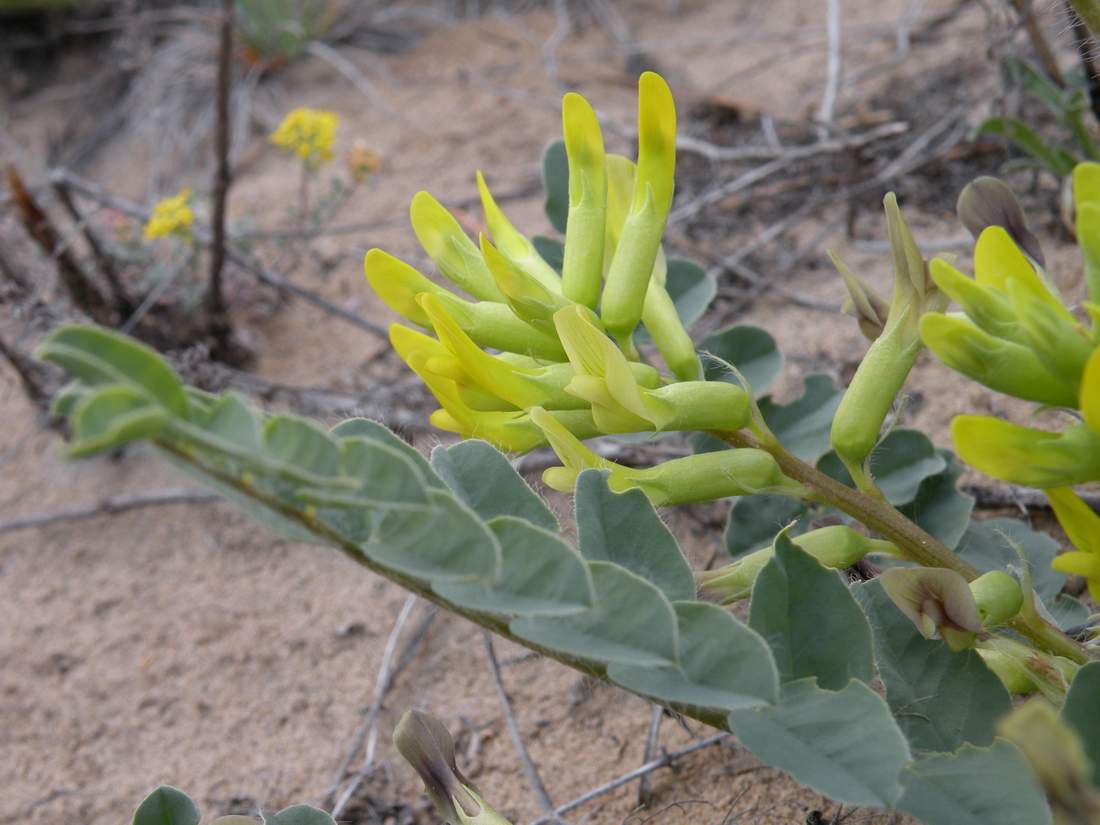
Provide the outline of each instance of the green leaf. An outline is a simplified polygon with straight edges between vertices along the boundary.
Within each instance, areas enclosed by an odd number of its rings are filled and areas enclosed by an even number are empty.
[[[941,472],[922,479],[913,500],[899,508],[902,513],[943,543],[949,548],[955,548],[968,527],[975,499],[958,491],[957,484],[965,469],[948,450],[937,450],[948,464]]]
[[[870,464],[871,474],[888,501],[896,506],[909,503],[916,497],[921,483],[924,479],[942,472],[947,466],[947,460],[938,453],[930,440],[920,431],[909,429],[895,429],[880,442],[871,455]],[[818,461],[816,468],[846,485],[853,486],[850,475],[834,451],[830,451]]]
[[[901,791],[897,776],[910,757],[907,744],[882,698],[861,681],[852,680],[838,692],[820,689],[812,678],[783,685],[780,704],[755,710],[735,711],[729,718],[730,727],[742,744],[765,763],[789,773],[796,781],[838,802],[875,807],[888,807],[896,801]]]
[[[149,794],[141,803],[133,815],[132,825],[198,825],[200,818],[199,810],[189,796],[176,788],[162,784]]]
[[[402,508],[421,509],[430,504],[428,489],[424,477],[415,463],[408,458],[406,453],[389,445],[365,438],[346,438],[340,440],[340,470],[343,477],[359,482],[359,488],[335,493],[330,491],[307,489],[297,491],[300,499],[322,505],[359,509],[369,507],[381,509]]]
[[[981,571],[1003,570],[1010,565],[1019,567],[1020,561],[1015,547],[1019,547],[1027,560],[1034,589],[1044,603],[1052,603],[1065,583],[1066,575],[1051,568],[1051,562],[1059,549],[1057,542],[1046,534],[1034,531],[1021,521],[1009,518],[995,518],[971,523],[956,548],[956,553]]]
[[[464,608],[490,613],[508,615],[567,615],[588,610],[594,603],[593,583],[587,568],[577,551],[553,532],[542,529],[525,520],[509,516],[500,516],[487,523],[499,542],[502,556],[502,572],[499,582],[492,584],[456,582],[433,583],[433,590],[449,601]]]
[[[244,398],[235,393],[230,392],[214,401],[204,412],[198,423],[206,430],[215,434],[229,442],[248,450],[260,450],[262,446],[261,437],[261,417],[250,406]]]
[[[812,374],[804,378],[803,394],[786,405],[777,404],[769,395],[760,399],[759,407],[767,425],[785,449],[803,461],[814,462],[829,449],[829,434],[832,421],[844,392],[836,387],[830,375]]]
[[[1071,174],[1076,161],[1072,154],[1058,147],[1051,147],[1029,126],[1018,118],[1002,117],[993,117],[982,122],[976,130],[979,134],[983,133],[1007,138],[1032,157],[1044,165],[1056,176],[1060,178]]]
[[[558,521],[542,500],[519,475],[506,457],[485,441],[470,439],[448,447],[439,446],[432,451],[431,465],[455,494],[483,519],[488,520],[499,515],[509,515],[524,519],[539,527],[552,531],[559,530]]]
[[[74,440],[65,451],[69,457],[80,458],[119,447],[131,442],[160,435],[168,426],[169,419],[164,409],[153,403],[147,395],[124,384],[104,385],[83,396],[76,406],[71,417]]]
[[[305,419],[288,415],[276,415],[267,420],[264,426],[262,437],[265,450],[271,456],[282,463],[304,470],[321,477],[335,476],[339,472],[340,448],[336,440],[315,424]]]
[[[726,547],[731,557],[736,558],[771,544],[778,532],[784,527],[807,513],[806,504],[800,500],[782,495],[761,494],[737,498],[730,507],[724,534]]]
[[[416,465],[422,474],[428,486],[443,490],[447,489],[446,484],[439,477],[423,454],[392,431],[379,422],[364,418],[352,418],[339,423],[330,430],[331,435],[338,438],[358,437],[377,441],[399,450]]]
[[[1089,608],[1079,600],[1066,594],[1058,594],[1054,599],[1046,605],[1053,619],[1059,628],[1065,631],[1080,626],[1086,622],[1090,614]]]
[[[300,523],[276,511],[239,489],[224,482],[192,463],[166,451],[161,451],[162,456],[185,474],[211,488],[245,514],[269,529],[292,540],[312,544],[329,544]]]
[[[186,420],[190,406],[180,378],[156,351],[122,334],[99,327],[83,325],[62,326],[53,331],[37,349],[37,357],[60,366],[72,376],[91,386],[120,383],[128,385],[146,394],[173,414]]]
[[[764,637],[773,652],[781,679],[784,683],[815,676],[823,689],[840,689],[852,678],[868,681],[874,676],[870,629],[866,619],[837,571],[825,568],[815,559],[792,543],[785,533],[780,533],[775,539],[775,554],[758,576],[753,589],[749,625]]]
[[[680,666],[644,667],[627,664],[612,664],[608,671],[609,678],[629,690],[661,701],[731,711],[775,702],[778,697],[778,677],[770,651],[762,638],[717,605],[694,601],[673,603],[677,617],[680,640]]]
[[[735,325],[705,338],[701,344],[700,349],[736,367],[748,381],[755,395],[759,395],[771,385],[780,373],[783,365],[783,358],[772,336],[762,328],[746,325]],[[738,384],[737,378],[722,364],[704,357],[705,380],[722,380]]]
[[[695,262],[685,258],[671,257],[667,262],[666,289],[672,299],[679,317],[685,329],[690,329],[706,311],[716,295],[717,291],[717,280]]]
[[[559,240],[541,235],[536,235],[530,238],[536,251],[544,261],[561,275],[564,263],[564,244]]]
[[[1078,733],[1092,767],[1092,783],[1100,789],[1100,661],[1092,661],[1081,668],[1073,679],[1062,710],[1062,717]]]
[[[886,688],[886,698],[899,726],[915,750],[952,751],[964,743],[986,746],[993,742],[995,721],[1012,709],[1011,699],[1001,682],[984,664],[980,656],[973,649],[954,653],[944,642],[922,638],[912,622],[897,609],[877,580],[853,588],[854,595],[865,611],[873,631],[875,656],[879,674]]]
[[[264,825],[335,825],[334,821],[328,813],[308,805],[301,804],[285,808],[277,813],[261,812],[261,817]]]
[[[676,664],[678,657],[678,644],[676,618],[671,604],[658,589],[644,579],[617,565],[606,562],[588,562],[595,593],[595,604],[591,610],[578,616],[534,619],[522,617],[511,621],[510,628],[516,636],[540,646],[582,659],[604,664],[615,662],[646,667],[657,667]]]
[[[565,233],[569,206],[568,183],[568,161],[564,141],[556,140],[549,144],[543,154],[542,167],[542,177],[545,197],[544,210],[550,222],[558,232]]]
[[[674,537],[661,520],[643,492],[635,488],[620,494],[609,490],[606,470],[586,470],[578,477],[575,494],[578,543],[581,555],[588,561],[606,561],[615,563],[645,579],[661,590],[670,601],[694,599],[696,591],[694,576]]]
[[[449,494],[434,489],[429,491],[430,507],[408,510],[389,510],[380,520],[374,535],[361,547],[365,555],[394,570],[431,580],[471,580],[489,583],[498,581],[501,570],[501,550],[496,538],[473,512]]]
[[[926,825],[1049,825],[1052,820],[1048,804],[1024,757],[1013,744],[998,738],[990,748],[966,744],[955,753],[933,754],[924,756],[905,768],[900,776],[905,791],[896,806]]]

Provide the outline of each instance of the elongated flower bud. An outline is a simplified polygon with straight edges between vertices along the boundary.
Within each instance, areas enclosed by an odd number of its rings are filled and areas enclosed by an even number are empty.
[[[562,467],[550,468],[543,473],[543,480],[548,486],[563,492],[572,492],[580,473],[586,469],[604,469],[610,471],[608,485],[615,493],[639,487],[655,505],[671,505],[758,493],[773,492],[802,497],[807,492],[799,483],[785,476],[771,455],[763,450],[751,448],[724,450],[675,459],[644,469],[626,467],[604,459],[585,446],[574,433],[544,410],[534,407],[530,412],[531,419],[544,431],[547,441],[563,463]]]
[[[535,328],[549,335],[554,334],[553,313],[564,307],[572,305],[560,294],[549,289],[515,265],[483,236],[479,239],[482,256],[498,289],[514,313]]]
[[[466,234],[455,218],[429,193],[422,191],[413,197],[410,207],[410,220],[415,233],[421,245],[443,275],[459,287],[480,300],[503,302],[504,297],[496,285],[477,247]]]
[[[1012,396],[1055,406],[1074,406],[1077,398],[1076,387],[1051,374],[1031,349],[990,335],[966,318],[935,313],[930,313],[920,321],[920,335],[925,344],[945,364],[992,389]]]
[[[844,525],[829,525],[792,538],[792,542],[811,555],[823,565],[835,569],[844,569],[856,563],[869,554],[875,552],[896,555],[898,550],[892,543],[867,537]],[[697,574],[699,585],[705,591],[719,598],[722,604],[728,604],[750,597],[757,576],[774,555],[774,546],[770,546],[748,554],[721,568]]]
[[[481,172],[477,171],[476,179],[486,222],[493,239],[494,244],[509,260],[514,266],[552,292],[561,293],[562,285],[561,279],[555,271],[539,254],[530,240],[516,229],[494,200]]]
[[[1010,188],[999,179],[989,176],[981,176],[965,186],[958,197],[956,210],[960,220],[976,240],[988,226],[998,226],[1004,228],[1020,248],[1041,266],[1044,265],[1044,257],[1038,240],[1029,228],[1019,202]]]
[[[424,782],[426,792],[441,816],[452,825],[510,825],[506,819],[492,809],[478,793],[456,765],[454,742],[442,722],[427,713],[413,710],[403,714],[394,730],[393,741],[400,754],[413,768]]]
[[[675,108],[671,93],[665,81],[656,73],[646,72],[639,79],[639,105],[638,112],[639,156],[631,205],[608,273],[602,296],[601,318],[626,351],[630,349],[630,339],[641,317],[644,301],[672,199],[675,164]]]
[[[603,272],[604,241],[607,201],[604,144],[597,116],[587,100],[577,93],[567,93],[562,100],[563,135],[569,166],[569,211],[566,225],[562,281],[564,296],[595,311],[599,297]]]
[[[954,418],[951,425],[952,440],[961,459],[991,477],[1012,483],[1040,488],[1061,487],[1087,482],[1100,477],[1100,437],[1084,424],[1070,427],[1060,432],[1052,432],[1024,427],[992,417],[965,415]]]

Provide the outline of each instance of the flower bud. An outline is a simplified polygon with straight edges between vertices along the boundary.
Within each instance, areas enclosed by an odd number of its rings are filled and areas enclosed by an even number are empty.
[[[844,525],[829,525],[792,538],[792,542],[813,557],[824,566],[835,569],[844,569],[858,562],[868,554],[876,552],[896,555],[898,551],[892,543],[867,537]],[[728,604],[749,597],[757,576],[774,555],[774,546],[770,546],[748,554],[721,568],[698,573],[697,578],[701,588],[720,599],[722,604]]]
[[[722,450],[675,459],[644,469],[623,466],[600,457],[587,447],[561,421],[540,408],[531,408],[530,419],[544,431],[547,441],[563,463],[562,467],[549,468],[542,477],[547,485],[562,492],[572,492],[580,473],[587,469],[609,470],[608,486],[616,493],[639,487],[656,506],[673,505],[736,496],[772,492],[801,497],[807,492],[799,483],[785,476],[772,456],[763,450],[752,448]]]
[[[1075,207],[1075,225],[1077,241],[1082,254],[1089,297],[1092,302],[1100,302],[1100,164],[1089,162],[1077,164],[1073,172],[1073,187]]]
[[[1076,388],[1050,373],[1032,350],[1018,344],[989,335],[967,318],[936,313],[930,313],[920,320],[920,335],[926,346],[949,367],[977,381],[994,390],[1011,396],[1054,406],[1075,407],[1077,395]]]
[[[482,256],[498,289],[514,313],[535,328],[549,335],[554,335],[553,315],[556,311],[572,304],[560,294],[551,290],[516,266],[483,236],[479,239]]]
[[[842,278],[850,296],[844,303],[843,310],[855,316],[862,334],[868,339],[873,341],[881,335],[885,327],[889,310],[889,303],[849,269],[842,259],[830,250],[827,254]]]
[[[672,199],[675,164],[675,142],[676,120],[674,103],[668,86],[660,76],[646,71],[639,80],[638,130],[639,155],[630,210],[625,221],[607,276],[602,295],[601,318],[625,350],[631,349],[630,340],[641,316],[644,302]]]
[[[1084,425],[1076,425],[1059,432],[1050,432],[1021,426],[992,417],[963,415],[954,418],[951,425],[952,438],[957,452],[962,460],[989,476],[1011,483],[1040,488],[1060,487],[1088,482],[1100,477],[1100,436]]]
[[[1051,565],[1055,570],[1084,577],[1094,600],[1100,600],[1100,517],[1070,487],[1055,487],[1046,491],[1056,518],[1076,550],[1056,556]]]
[[[556,271],[539,255],[532,242],[515,228],[494,200],[481,172],[475,174],[487,225],[496,247],[515,267],[550,291],[560,294],[562,290],[562,282]]]
[[[427,713],[411,710],[403,715],[394,729],[393,742],[398,751],[417,773],[425,785],[426,792],[441,816],[452,825],[509,825],[508,821],[489,806],[456,766],[454,742],[442,722]]]
[[[410,207],[410,221],[420,244],[442,274],[460,288],[476,298],[485,301],[504,302],[505,298],[496,285],[478,248],[470,239],[454,217],[429,193],[420,191],[413,197]]]
[[[991,287],[982,285],[972,278],[966,275],[940,257],[930,261],[930,274],[940,289],[962,307],[968,318],[989,335],[1026,346],[1028,345],[1026,333],[1021,329],[1013,306],[1007,295]]]
[[[1031,349],[1051,374],[1056,376],[1071,388],[1075,397],[1086,364],[1094,349],[1091,338],[1076,320],[1067,318],[1052,305],[1035,297],[1015,284],[1009,284],[1009,295],[1021,328]]]
[[[1091,765],[1080,737],[1048,702],[1035,698],[1015,709],[998,723],[998,733],[1018,747],[1035,773],[1050,802],[1057,823],[1088,825],[1100,821],[1100,795],[1091,782]]]
[[[569,170],[569,207],[566,227],[562,279],[562,291],[567,298],[592,310],[596,309],[602,281],[607,200],[604,145],[598,119],[590,104],[580,94],[568,93],[562,99],[563,135]]]
[[[879,578],[885,592],[904,615],[908,617],[924,637],[930,639],[940,636],[952,650],[959,651],[972,646],[977,634],[982,631],[982,618],[966,580],[960,573],[944,568],[892,568],[883,572]]]
[[[1006,572],[994,570],[986,573],[971,581],[969,586],[981,617],[983,626],[987,628],[998,627],[1011,621],[1019,612],[1023,605],[1023,594],[1018,581]]]

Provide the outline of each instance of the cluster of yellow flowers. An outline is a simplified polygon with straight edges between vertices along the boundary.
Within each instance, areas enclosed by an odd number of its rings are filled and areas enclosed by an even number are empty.
[[[194,215],[189,203],[191,196],[191,190],[185,187],[174,196],[163,199],[157,203],[151,216],[144,227],[143,236],[147,241],[176,235],[185,238],[190,236],[190,228],[194,220]]]
[[[296,108],[287,114],[276,130],[271,134],[270,139],[274,144],[295,154],[311,169],[316,169],[333,158],[333,146],[339,119],[335,113],[324,110],[304,108]]]

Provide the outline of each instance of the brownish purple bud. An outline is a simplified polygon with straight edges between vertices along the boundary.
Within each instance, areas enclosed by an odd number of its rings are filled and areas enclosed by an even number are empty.
[[[999,179],[989,176],[982,176],[969,183],[960,193],[957,203],[957,213],[961,221],[975,239],[989,226],[999,226],[1004,228],[1023,251],[1041,266],[1045,265],[1042,250],[1037,238],[1029,229],[1021,206],[1011,189]]]

